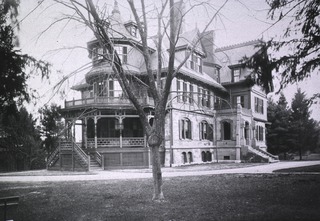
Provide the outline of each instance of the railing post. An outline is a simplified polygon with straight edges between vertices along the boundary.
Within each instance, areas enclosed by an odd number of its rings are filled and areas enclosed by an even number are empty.
[[[88,156],[88,173],[90,170],[90,153]]]
[[[59,139],[59,158],[60,172],[62,169],[62,165],[61,152],[61,139]]]
[[[101,166],[104,171],[104,155],[102,153],[101,158]]]
[[[97,149],[97,116],[94,116],[94,126],[95,138],[94,136],[95,142],[95,149]]]
[[[74,141],[72,141],[72,171],[74,171]]]

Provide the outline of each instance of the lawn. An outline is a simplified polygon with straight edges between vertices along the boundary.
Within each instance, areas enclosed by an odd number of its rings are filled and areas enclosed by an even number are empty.
[[[16,195],[20,196],[19,206],[13,211],[9,211],[13,220],[33,221],[42,220],[66,220],[70,221],[93,220],[111,221],[116,220],[145,221],[165,221],[230,220],[234,221],[241,220],[320,220],[320,175],[268,174],[232,174],[227,175],[218,175],[191,177],[164,178],[164,186],[165,202],[159,203],[152,201],[152,179],[71,182],[13,183],[0,183],[0,196]]]
[[[277,170],[273,172],[283,172],[290,173],[295,172],[297,173],[302,172],[306,173],[304,172],[311,173],[319,173],[320,171],[320,165],[311,165],[313,166],[308,166],[292,168]]]

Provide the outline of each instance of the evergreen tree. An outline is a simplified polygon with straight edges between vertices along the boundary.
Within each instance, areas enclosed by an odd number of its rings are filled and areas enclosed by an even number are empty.
[[[19,23],[17,19],[20,0],[2,0],[0,3],[0,147],[3,151],[0,152],[0,164],[5,164],[5,169],[15,170],[18,169],[29,169],[35,167],[35,162],[39,162],[41,167],[44,161],[41,156],[40,143],[40,134],[36,131],[34,122],[31,115],[22,107],[18,112],[18,107],[25,101],[29,101],[33,94],[28,92],[27,81],[31,74],[36,74],[41,73],[42,77],[48,77],[49,73],[49,64],[42,61],[38,61],[29,55],[23,54],[16,47],[18,44],[18,37],[14,31],[14,27],[19,27]],[[29,67],[34,72],[27,72],[25,68]]]
[[[303,80],[318,72],[320,67],[320,61],[319,52],[320,42],[319,38],[320,34],[320,27],[319,23],[320,15],[320,0],[266,0],[269,6],[269,18],[274,21],[274,25],[284,20],[289,22],[279,34],[282,40],[272,39],[265,43],[263,42],[256,46],[261,49],[249,58],[243,58],[246,65],[252,68],[256,71],[258,77],[257,82],[261,84],[268,93],[273,88],[272,75],[273,71],[276,71],[277,76],[280,80],[280,90],[289,84],[295,83]],[[319,93],[313,97],[320,97]]]
[[[35,121],[31,114],[30,115],[24,107],[18,110],[14,103],[9,107],[11,108],[6,108],[4,112],[1,113],[0,118],[5,134],[0,141],[0,147],[3,151],[5,155],[1,155],[2,163],[1,167],[7,170],[24,170],[44,168],[44,152],[41,148],[41,142],[40,135],[39,131],[35,128]]]
[[[285,97],[283,93],[281,93],[280,97],[277,103],[270,99],[269,98],[268,105],[268,119],[271,125],[267,126],[267,138],[268,150],[273,154],[279,154],[284,153],[284,159],[286,159],[286,154],[290,149],[288,142],[288,134],[290,122],[289,123],[291,110],[288,108],[288,104]]]
[[[63,124],[61,121],[61,115],[60,113],[61,107],[56,105],[57,104],[53,104],[50,106],[45,106],[38,111],[41,115],[41,117],[40,122],[42,126],[41,129],[41,135],[45,137],[44,138],[43,144],[47,152],[47,153],[51,153],[56,147],[58,143],[58,133],[62,130],[63,126]]]
[[[310,104],[309,100],[304,92],[303,93],[299,87],[292,101],[291,107],[292,111],[290,118],[290,129],[289,127],[290,137],[289,142],[291,143],[293,150],[298,151],[300,159],[301,161],[302,157],[302,153],[307,150],[312,150],[316,148],[317,143],[319,135],[319,131],[317,128],[319,123],[310,118],[310,112],[309,108]]]
[[[17,40],[18,39],[13,30],[13,25],[18,26],[17,16],[18,12],[19,0],[5,0],[0,2],[0,83],[0,111],[5,106],[18,102],[19,105],[24,101],[29,101],[30,96],[26,81],[30,77],[30,73],[26,73],[26,67],[28,66],[35,70],[34,74],[37,74],[39,70],[42,76],[43,77],[48,77],[49,73],[49,64],[42,61],[38,61],[29,55],[23,54],[15,48]]]

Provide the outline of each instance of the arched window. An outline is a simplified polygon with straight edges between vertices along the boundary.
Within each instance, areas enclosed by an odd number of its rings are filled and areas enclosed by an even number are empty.
[[[191,125],[191,121],[187,118],[185,118],[180,120],[179,125],[180,139],[192,139],[192,135],[191,131],[192,131]]]
[[[212,141],[213,139],[213,126],[212,124],[208,124],[208,122],[206,121],[202,121],[199,126],[200,132],[200,140],[208,140]]]
[[[187,157],[186,152],[182,152],[182,161],[184,164],[187,163]]]
[[[206,156],[206,152],[204,151],[202,151],[201,155],[203,163],[204,162],[206,162],[207,161]]]
[[[207,151],[206,154],[206,160],[209,162],[213,161],[212,160],[212,155],[210,151]]]
[[[191,163],[193,162],[193,157],[192,152],[188,152],[188,162]]]
[[[222,140],[231,140],[232,130],[231,123],[227,121],[223,121],[221,124],[221,131],[222,135],[221,133]]]

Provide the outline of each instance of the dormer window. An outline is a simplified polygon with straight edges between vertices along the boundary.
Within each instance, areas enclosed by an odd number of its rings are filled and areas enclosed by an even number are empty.
[[[135,37],[136,37],[137,33],[137,28],[134,26],[132,26],[131,29],[131,35]]]
[[[240,68],[236,68],[232,69],[232,82],[239,82],[240,80],[240,72],[241,74]]]
[[[193,70],[197,72],[202,73],[202,69],[203,65],[202,57],[198,54],[193,52],[190,56],[188,62],[186,62],[186,66]]]
[[[137,25],[136,23],[132,21],[128,21],[128,22],[124,24],[125,27],[130,34],[131,35],[134,37],[137,37]]]

